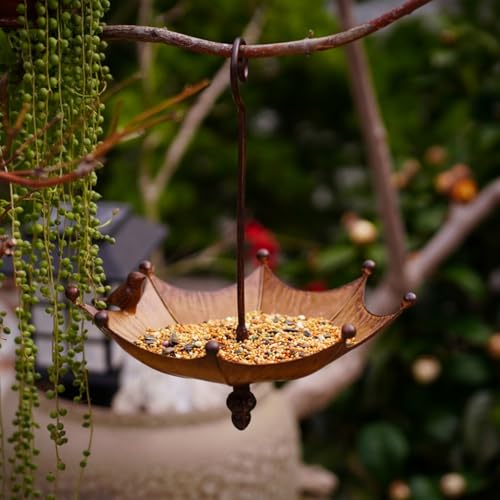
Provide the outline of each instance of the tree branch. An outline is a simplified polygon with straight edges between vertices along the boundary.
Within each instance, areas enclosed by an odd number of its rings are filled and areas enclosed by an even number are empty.
[[[327,36],[270,44],[248,45],[242,46],[241,53],[248,58],[293,55],[308,55],[314,52],[326,50],[347,44],[380,30],[419,8],[432,0],[408,0],[399,6],[372,20],[339,33]],[[181,48],[198,53],[204,53],[228,58],[231,54],[232,44],[215,42],[175,32],[164,28],[130,25],[111,25],[104,27],[103,38],[107,40],[115,40],[138,41],[156,43],[161,43]]]
[[[367,148],[368,160],[372,170],[372,177],[379,207],[379,213],[382,221],[389,259],[387,277],[393,287],[398,289],[402,294],[406,289],[404,274],[404,266],[406,255],[405,232],[400,210],[397,193],[391,181],[392,162],[386,135],[386,131],[379,108],[371,76],[369,65],[361,42],[357,41],[346,47],[348,65],[353,96],[360,121],[365,144]],[[354,24],[352,9],[352,0],[338,0],[341,24],[345,30]]]
[[[71,172],[63,175],[46,178],[26,178],[27,174],[36,177],[41,177],[47,173],[46,169],[41,169],[29,171],[22,171],[21,173],[0,171],[0,182],[21,185],[31,189],[41,189],[71,182],[86,176],[93,171],[99,166],[99,162],[95,160],[89,155],[89,159],[85,159]]]
[[[448,220],[416,256],[406,262],[405,270],[410,286],[416,290],[465,239],[500,203],[500,179],[497,179],[484,188],[473,201],[465,205],[452,205]],[[299,418],[304,418],[326,406],[328,402],[354,381],[362,374],[370,344],[368,343],[308,377],[291,382],[284,387],[283,394]],[[375,290],[369,300],[370,308],[378,312],[393,309],[396,302],[400,300],[400,293],[386,281]]]
[[[500,203],[500,178],[491,183],[478,194],[474,200],[465,205],[451,205],[448,219],[442,227],[415,257],[408,261],[406,266],[409,282],[413,287],[417,287],[434,272],[444,259],[450,255],[464,240]]]
[[[386,234],[388,250],[390,257],[390,266],[387,277],[369,298],[370,308],[379,313],[391,310],[400,298],[403,286],[419,287],[435,270],[443,260],[459,246],[470,232],[500,203],[500,179],[495,181],[487,187],[468,205],[452,205],[447,222],[414,258],[407,260],[404,242],[404,232],[395,192],[390,181],[390,172],[391,162],[384,129],[370,77],[368,66],[360,43],[354,43],[347,47],[348,61],[356,104],[361,118],[365,140],[369,150],[369,159],[375,174],[375,189],[379,197],[381,214]],[[326,406],[330,400],[358,378],[362,374],[371,342],[310,376],[291,382],[284,387],[283,394],[298,418],[303,418]],[[351,0],[338,0],[343,25],[348,28],[352,23]]]
[[[327,406],[333,398],[359,378],[363,371],[365,364],[367,349],[365,344],[338,359],[317,372],[302,378],[289,382],[281,389],[282,394],[289,404],[297,419],[303,419],[314,413],[319,411]]]

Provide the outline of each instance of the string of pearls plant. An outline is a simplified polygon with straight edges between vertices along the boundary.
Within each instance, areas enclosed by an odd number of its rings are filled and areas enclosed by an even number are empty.
[[[92,425],[84,346],[86,333],[81,313],[63,299],[65,283],[72,282],[83,292],[97,298],[108,291],[97,242],[108,237],[101,235],[96,203],[100,195],[94,190],[97,175],[93,172],[87,176],[70,182],[35,190],[15,184],[10,184],[10,199],[2,202],[10,218],[10,232],[16,243],[13,255],[14,281],[19,294],[19,304],[16,311],[20,331],[16,339],[16,379],[14,387],[19,396],[14,423],[15,431],[9,440],[13,450],[4,469],[9,476],[13,498],[32,498],[42,495],[35,482],[36,454],[34,410],[39,404],[36,383],[40,376],[35,369],[37,349],[33,337],[35,330],[32,307],[41,301],[48,304],[45,311],[53,320],[52,364],[49,370],[50,388],[45,396],[54,402],[48,431],[54,443],[55,455],[54,470],[45,477],[52,485],[47,499],[55,498],[58,478],[65,467],[60,448],[69,441],[65,431],[64,418],[67,412],[60,397],[64,389],[61,379],[70,373],[78,393],[74,400],[89,405],[81,425],[89,428],[89,445],[83,452],[80,464],[83,472],[90,452]],[[12,169],[43,169],[50,176],[62,176],[75,168],[75,162],[93,151],[102,135],[103,107],[100,98],[110,77],[108,68],[104,63],[106,43],[100,39],[102,18],[109,6],[109,0],[20,0],[17,8],[19,29],[11,30],[9,37],[18,62],[9,76],[8,126],[20,129],[7,152],[17,160],[8,166]],[[8,133],[4,123],[0,144],[6,144]]]

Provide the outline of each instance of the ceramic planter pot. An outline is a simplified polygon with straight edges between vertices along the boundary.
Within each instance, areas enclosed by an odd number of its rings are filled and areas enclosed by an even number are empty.
[[[207,413],[191,414],[184,416],[153,416],[142,413],[131,415],[117,415],[108,409],[97,407],[93,408],[94,432],[92,450],[81,486],[81,497],[90,499],[123,500],[151,499],[188,500],[297,500],[299,496],[298,474],[300,449],[297,424],[280,392],[269,388],[261,393],[257,390],[259,404],[255,410],[251,426],[244,432],[237,431],[231,424],[225,408]],[[79,471],[79,464],[88,439],[88,431],[81,426],[85,406],[69,403],[65,423],[69,442],[61,448],[61,455],[67,466],[60,478],[59,498],[72,498]],[[41,406],[35,410],[35,420],[41,425],[36,437],[37,446],[40,450],[39,486],[48,487],[44,475],[54,468],[54,448],[45,426],[51,422],[48,414],[53,405],[40,393]],[[16,394],[6,395],[4,408],[13,411]],[[4,415],[7,424],[11,420],[8,415]],[[6,429],[8,435],[12,429]]]

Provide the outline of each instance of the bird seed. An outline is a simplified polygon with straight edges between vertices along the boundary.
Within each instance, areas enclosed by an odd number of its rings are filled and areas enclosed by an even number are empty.
[[[269,314],[258,311],[247,312],[245,318],[248,338],[242,341],[236,341],[237,317],[230,317],[193,324],[173,324],[159,330],[149,330],[134,342],[140,347],[149,351],[169,357],[188,359],[202,358],[206,355],[205,344],[214,339],[219,345],[219,356],[228,361],[247,364],[268,364],[302,358],[313,354],[341,341],[341,329],[326,318],[307,318],[303,315],[293,316],[278,314]]]

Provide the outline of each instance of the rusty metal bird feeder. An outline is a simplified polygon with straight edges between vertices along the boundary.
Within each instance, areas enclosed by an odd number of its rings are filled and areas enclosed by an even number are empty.
[[[77,287],[68,286],[66,294],[69,299],[80,306],[103,332],[109,335],[128,353],[148,366],[168,374],[226,384],[234,387],[227,400],[234,426],[241,430],[247,427],[256,401],[249,384],[258,382],[292,380],[311,374],[370,339],[416,301],[416,295],[410,292],[405,295],[398,311],[388,315],[375,315],[368,311],[364,303],[365,285],[375,266],[373,261],[363,263],[361,276],[353,282],[329,291],[316,292],[299,290],[288,286],[275,276],[268,265],[268,253],[264,249],[258,252],[259,267],[245,278],[244,273],[244,220],[246,164],[246,123],[245,108],[241,98],[239,84],[248,78],[248,61],[240,52],[240,46],[245,43],[240,37],[234,41],[230,65],[230,78],[232,94],[238,111],[238,186],[237,209],[237,283],[233,285],[213,292],[184,290],[168,284],[155,276],[152,265],[145,260],[137,271],[131,272],[126,281],[108,296],[106,311],[81,302]],[[338,342],[310,355],[301,358],[264,364],[251,364],[229,361],[220,356],[218,342],[213,340],[206,343],[204,356],[192,359],[175,358],[155,353],[138,346],[136,342],[147,330],[157,330],[173,324],[198,323],[229,316],[237,316],[236,339],[242,342],[248,335],[245,324],[245,310],[256,310],[270,314],[293,315],[302,314],[312,318],[317,317],[328,319],[341,327],[341,337]]]

